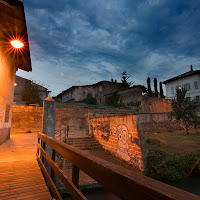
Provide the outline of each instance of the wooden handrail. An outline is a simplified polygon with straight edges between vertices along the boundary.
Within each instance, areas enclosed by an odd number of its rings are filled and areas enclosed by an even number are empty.
[[[49,145],[53,149],[69,161],[75,166],[80,169],[98,182],[111,192],[117,196],[122,199],[136,199],[140,200],[146,199],[151,200],[155,199],[170,200],[186,200],[190,199],[195,200],[200,200],[200,197],[190,193],[155,180],[119,166],[104,160],[96,157],[90,154],[73,147],[41,133],[38,133],[38,137],[45,143]]]
[[[50,166],[54,171],[58,177],[62,182],[73,198],[79,200],[79,199],[82,200],[86,200],[85,196],[81,193],[78,189],[68,178],[57,165],[50,157],[45,151],[38,143],[37,145],[38,149],[40,150],[42,154],[49,164]]]

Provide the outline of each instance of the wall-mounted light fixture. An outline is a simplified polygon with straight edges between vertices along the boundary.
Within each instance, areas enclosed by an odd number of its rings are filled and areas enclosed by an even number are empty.
[[[9,43],[11,43],[13,47],[19,49],[23,47],[24,46],[23,42],[22,42],[19,40],[13,40]]]

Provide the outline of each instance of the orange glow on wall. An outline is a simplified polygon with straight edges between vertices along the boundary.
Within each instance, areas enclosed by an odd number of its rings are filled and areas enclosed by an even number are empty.
[[[22,48],[24,46],[23,42],[22,42],[19,40],[12,40],[11,43],[14,48]]]

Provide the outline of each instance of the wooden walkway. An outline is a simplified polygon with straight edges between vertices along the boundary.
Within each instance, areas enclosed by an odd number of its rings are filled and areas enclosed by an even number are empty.
[[[23,143],[19,147],[19,143],[25,140],[26,146],[30,142],[35,142],[35,140],[29,139],[26,135],[23,140],[22,137],[17,136],[13,136],[10,141],[8,141],[4,144],[0,146],[0,200],[17,199],[15,200],[24,199],[45,200],[52,199],[43,177],[35,156],[36,152],[36,148],[34,145],[34,150],[32,149],[26,150],[26,148],[23,148]],[[25,159],[21,156],[18,157],[16,156],[22,154],[23,149]],[[5,152],[7,155],[7,160],[5,157]],[[29,153],[29,159],[27,158]],[[13,158],[15,154],[15,159]]]

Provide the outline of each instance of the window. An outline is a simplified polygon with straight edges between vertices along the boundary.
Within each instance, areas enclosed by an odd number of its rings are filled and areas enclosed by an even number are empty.
[[[198,89],[198,82],[196,80],[194,83],[194,88],[197,89]]]
[[[190,83],[186,83],[185,85],[184,83],[184,89],[188,91],[190,90]]]
[[[174,89],[175,88],[171,87],[171,94],[174,94]]]

